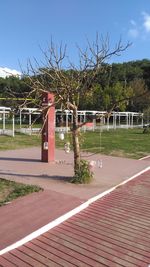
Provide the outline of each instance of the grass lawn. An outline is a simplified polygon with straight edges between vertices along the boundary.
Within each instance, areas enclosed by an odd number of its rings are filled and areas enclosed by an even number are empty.
[[[98,132],[93,135],[89,135],[91,134],[89,133],[86,134],[86,139],[87,141],[83,145],[83,149],[87,149],[92,148],[91,150],[94,152],[100,152],[104,154],[109,155],[125,157],[138,159],[149,154],[150,154],[150,134],[143,134],[143,129],[127,129],[129,130],[117,129],[119,130],[106,131],[101,134],[101,147],[100,144],[100,135]]]
[[[31,193],[35,192],[39,192],[41,189],[40,187],[31,185],[26,185],[3,179],[0,178],[0,206],[1,206],[7,203],[12,201],[12,200],[22,196],[24,196]]]
[[[18,133],[14,135],[16,136],[14,137],[8,136],[4,136],[0,135],[0,150],[10,150],[22,148],[37,146],[39,146],[41,142],[41,138],[40,135],[35,135],[29,136],[31,135],[26,135]]]
[[[137,159],[144,156],[150,154],[150,134],[143,134],[143,129],[116,129],[118,130],[103,131],[100,138],[100,131],[90,132],[84,132],[86,133],[81,132],[80,138],[81,144],[81,149],[84,151],[88,151],[96,153],[100,153],[108,155],[112,155],[117,156],[133,158]],[[37,146],[41,145],[41,135],[33,135],[31,136],[17,133],[14,138],[7,136],[0,136],[0,150],[9,150]],[[71,133],[67,133],[69,134],[65,134],[65,140],[61,141],[58,136],[56,133],[56,148],[63,148],[66,141],[71,141]]]
[[[81,149],[84,151],[89,151],[93,153],[100,153],[108,155],[118,156],[131,158],[138,159],[142,157],[150,154],[150,134],[143,134],[143,129],[118,129],[116,130],[104,131],[101,133],[101,137],[100,138],[100,133],[99,131],[93,132],[87,132],[85,133],[81,132]],[[57,138],[57,142],[56,143],[58,147],[62,147],[64,142],[63,142]],[[66,141],[67,139],[71,139],[69,133],[68,136],[66,134]]]

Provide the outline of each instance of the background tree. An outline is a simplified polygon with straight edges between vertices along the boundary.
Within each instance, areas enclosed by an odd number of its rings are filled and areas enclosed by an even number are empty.
[[[134,80],[130,82],[130,86],[132,89],[133,93],[133,97],[130,99],[128,107],[128,110],[132,111],[137,110],[140,112],[142,112],[149,107],[150,103],[150,91],[147,87],[144,80],[142,79],[134,79]]]
[[[106,110],[107,98],[109,98],[112,103],[112,97],[115,93],[111,92],[118,82],[121,91],[125,87],[124,93],[132,88],[134,99],[129,99],[129,101],[125,101],[123,105],[119,105],[118,109],[128,111],[141,112],[147,107],[143,105],[145,100],[145,105],[147,105],[148,95],[148,91],[150,95],[150,60],[146,59],[142,60],[133,61],[122,63],[114,63],[110,64],[106,63],[102,63],[101,70],[96,76],[93,84],[93,88],[86,94],[82,94],[79,99],[79,109],[102,110]],[[11,76],[12,77],[0,78],[0,98],[7,98],[5,99],[0,99],[0,104],[6,106],[16,106],[18,102],[8,101],[8,98],[23,98],[27,96],[31,89],[27,86],[26,77],[19,78]],[[138,102],[140,102],[141,96],[142,98],[141,104],[136,104],[136,97]],[[71,69],[72,70],[68,69],[68,75],[73,70],[71,65]],[[78,67],[77,70],[74,70],[74,74],[76,71],[76,76],[79,69]],[[143,90],[143,84],[139,81],[143,81],[145,89]],[[139,90],[140,97],[138,97],[137,91]],[[108,97],[107,93],[110,89],[110,94]],[[31,106],[35,105],[35,103],[30,103]],[[141,95],[142,90],[143,92],[143,98]],[[60,108],[59,103],[56,107]],[[147,94],[145,94],[145,90],[147,90]],[[38,99],[35,100],[38,102]],[[141,93],[140,91],[141,86]]]

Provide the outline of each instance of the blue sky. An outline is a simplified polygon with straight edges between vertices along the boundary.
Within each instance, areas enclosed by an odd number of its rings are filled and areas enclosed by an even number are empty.
[[[20,70],[19,63],[25,68],[29,57],[31,60],[35,57],[38,61],[43,57],[39,46],[46,50],[48,44],[52,37],[55,43],[59,44],[62,40],[63,44],[67,44],[67,52],[70,56],[72,61],[76,61],[76,44],[83,48],[86,43],[86,37],[91,41],[95,38],[97,32],[101,35],[106,36],[107,33],[110,38],[110,46],[114,46],[121,37],[124,44],[128,41],[132,42],[132,46],[119,57],[113,58],[113,62],[123,62],[141,59],[145,58],[150,59],[150,0],[0,0],[0,20],[1,30],[0,53],[0,67],[7,67],[13,69]]]

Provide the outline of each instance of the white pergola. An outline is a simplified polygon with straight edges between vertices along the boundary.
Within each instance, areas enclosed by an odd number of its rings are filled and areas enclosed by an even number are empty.
[[[125,128],[125,129],[137,127],[143,127],[143,113],[133,112],[113,112],[108,116],[107,112],[103,111],[79,110],[78,113],[78,122],[83,124],[82,128],[80,128],[84,131],[89,130],[104,129],[108,130],[110,129]],[[32,128],[32,116],[41,114],[40,110],[36,108],[23,108],[19,110],[20,131],[24,133],[29,134],[40,132],[40,128]],[[15,116],[10,107],[0,106],[0,118],[2,121],[2,129],[0,129],[0,134],[2,134],[14,136],[15,132]],[[73,116],[72,111],[66,110],[56,109],[55,112],[55,131],[58,132],[62,131],[67,133],[70,129],[70,124],[73,120]],[[12,111],[12,129],[6,129],[6,120],[9,115]],[[22,116],[25,115],[28,117],[28,127],[24,128],[22,126]],[[60,116],[64,118],[63,127],[62,125],[58,127],[56,124],[57,120]],[[87,120],[90,116],[90,121]],[[136,119],[136,124],[135,122]]]
[[[39,109],[35,108],[22,108],[19,110],[20,124],[20,131],[24,133],[31,134],[33,133],[31,132],[38,132],[41,130],[38,128],[33,128],[32,125],[32,116],[35,115],[40,115],[41,113],[41,111]],[[23,128],[22,125],[22,115],[24,115],[28,116],[28,126],[27,128]]]
[[[124,128],[128,129],[129,128],[139,127],[143,127],[143,113],[133,112],[111,112],[108,117],[108,113],[105,111],[99,111],[83,110],[79,110],[78,113],[78,122],[84,124],[83,127],[84,130],[93,130],[97,129],[101,127],[101,128],[109,130],[109,129]],[[63,111],[59,109],[60,110],[56,110],[56,119],[58,115],[66,116],[65,117],[65,126],[60,128],[65,128],[62,130],[68,131],[69,127],[69,122],[68,118],[70,117],[70,121],[72,122],[72,111],[68,110],[63,110]],[[86,123],[87,119],[90,115],[91,117],[91,123]],[[139,120],[140,118],[140,124],[139,121],[135,124],[134,122],[135,118]],[[99,117],[99,124],[98,126],[96,122]],[[56,127],[56,130],[59,130],[59,127]]]

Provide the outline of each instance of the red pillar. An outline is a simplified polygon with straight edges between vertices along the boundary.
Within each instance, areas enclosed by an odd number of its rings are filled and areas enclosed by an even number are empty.
[[[55,153],[54,155],[55,149],[55,113],[54,100],[54,96],[52,93],[48,93],[44,92],[42,98],[43,96],[43,101],[42,99],[43,105],[43,109],[45,106],[45,109],[43,113],[43,120],[44,124],[42,132],[42,147],[41,158],[42,162],[53,162],[55,159]]]

